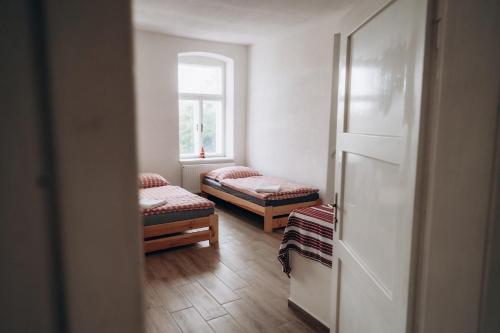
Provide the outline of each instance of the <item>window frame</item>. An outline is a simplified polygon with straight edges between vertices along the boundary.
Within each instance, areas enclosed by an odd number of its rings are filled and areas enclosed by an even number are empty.
[[[199,158],[199,153],[203,140],[203,131],[201,130],[203,123],[203,101],[217,101],[221,102],[221,126],[219,136],[220,134],[220,141],[221,152],[209,153],[205,152],[205,157],[214,158],[226,157],[226,111],[227,89],[226,63],[224,61],[212,58],[208,56],[183,56],[179,55],[178,60],[178,80],[179,78],[179,66],[183,64],[200,66],[205,67],[217,67],[221,69],[221,94],[181,93],[178,88],[178,114],[180,114],[180,101],[183,100],[198,101],[198,116],[199,122],[196,126],[196,133],[194,139],[195,153],[183,154],[179,151],[180,160],[187,159],[194,159]]]

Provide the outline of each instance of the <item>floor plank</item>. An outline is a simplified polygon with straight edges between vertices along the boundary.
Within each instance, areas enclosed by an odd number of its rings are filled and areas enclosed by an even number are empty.
[[[211,328],[207,323],[194,308],[189,308],[184,310],[179,311],[172,314],[173,317],[181,329],[183,333],[203,333],[214,332]]]
[[[162,304],[168,311],[173,312],[188,308],[192,306],[188,299],[184,295],[176,286],[169,284],[167,280],[160,280],[162,279],[150,282],[153,288],[156,292]]]
[[[170,313],[162,307],[158,307],[154,308],[151,308],[146,311],[145,322],[146,320],[146,333],[181,333],[181,331]]]
[[[219,252],[212,247],[206,247],[204,248],[197,248],[186,250],[184,253],[192,262],[197,268],[207,272],[211,272],[225,284],[233,290],[247,286],[248,284],[242,279],[219,260],[220,259]],[[237,298],[232,297],[228,300],[221,301],[223,303],[237,299]],[[208,273],[200,273],[202,274],[201,278]],[[206,286],[202,283],[204,287]],[[197,278],[198,282],[199,278]]]
[[[189,274],[192,272],[187,271],[177,259],[176,256],[176,252],[172,251],[173,252],[167,252],[163,253],[161,258],[164,269],[168,272],[165,277],[172,285],[179,286],[194,282],[196,280]]]
[[[147,259],[147,271],[148,271],[152,272],[148,275],[152,275],[155,279],[159,279],[163,278],[167,279],[172,277],[173,272],[166,267],[164,263],[163,257],[160,253],[159,255],[150,255],[146,257]],[[149,281],[151,281],[151,278],[149,278]]]
[[[235,272],[251,285],[266,286],[272,288],[272,290],[280,294],[282,298],[287,298],[289,294],[289,282],[280,279],[276,279],[273,275],[269,274],[266,269],[251,261],[245,269]]]
[[[227,311],[237,322],[240,326],[244,328],[246,332],[252,333],[267,332],[274,332],[278,326],[282,325],[284,322],[280,321],[276,321],[274,317],[270,317],[262,308],[254,306],[245,299],[241,299],[225,304],[224,307]]]
[[[219,262],[214,265],[213,269],[213,273],[220,279],[229,287],[234,290],[248,286],[248,283],[244,280],[237,274],[231,270],[225,265],[221,262]]]
[[[284,333],[314,333],[315,331],[307,326],[301,322],[297,321],[290,321],[278,327],[278,331]]]
[[[181,290],[187,298],[205,320],[209,320],[226,314],[226,312],[222,306],[202,287],[197,283],[192,283],[180,287]]]
[[[244,259],[242,257],[238,256],[237,252],[230,248],[224,247],[221,245],[220,250],[219,248],[220,261],[228,267],[234,271],[235,271],[246,268],[246,264]]]
[[[208,323],[216,333],[243,333],[245,332],[242,327],[238,325],[236,321],[229,315],[224,315],[226,316],[219,317],[208,321]]]
[[[288,301],[278,295],[268,288],[265,288],[254,286],[243,288],[236,292],[252,306],[259,309],[263,312],[267,314],[268,319],[274,323],[279,324],[283,324],[290,320],[294,320],[295,316],[292,312],[288,310]]]
[[[239,299],[239,296],[236,294],[218,278],[212,273],[208,272],[197,279],[201,286],[210,293],[212,297],[213,297],[221,304],[222,304]]]
[[[161,299],[160,298],[156,291],[149,282],[145,282],[144,287],[144,305],[146,309],[152,308],[153,307],[157,307],[162,305]]]
[[[145,299],[147,328],[150,333],[165,332],[243,332],[292,332],[309,333],[315,331],[288,308],[289,281],[276,258],[280,244],[282,235],[278,232],[267,234],[262,231],[262,218],[234,207],[217,203],[217,212],[219,216],[219,246],[210,246],[205,242],[157,252],[146,256],[145,263]]]
[[[288,299],[272,288],[264,285],[252,285],[238,290],[237,293],[240,297],[245,299],[249,302],[264,309],[264,311],[270,315],[275,317],[277,321],[283,320],[287,321],[298,320],[295,313],[288,307]]]

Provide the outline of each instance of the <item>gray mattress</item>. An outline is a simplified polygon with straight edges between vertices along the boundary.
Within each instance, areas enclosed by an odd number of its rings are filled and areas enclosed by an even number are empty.
[[[258,198],[252,196],[247,194],[228,187],[221,184],[217,181],[206,177],[202,180],[204,184],[233,195],[243,199],[261,206],[281,206],[291,204],[311,201],[319,199],[319,195],[317,192],[305,196],[294,198],[275,200],[265,200]]]
[[[214,208],[210,208],[206,209],[201,209],[185,211],[180,211],[168,213],[160,215],[147,216],[143,217],[143,222],[145,226],[161,224],[166,223],[183,220],[198,218],[205,217],[210,215],[214,213]]]

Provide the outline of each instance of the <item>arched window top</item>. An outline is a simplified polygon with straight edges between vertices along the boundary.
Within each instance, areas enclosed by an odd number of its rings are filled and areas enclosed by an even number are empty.
[[[215,63],[224,63],[227,65],[233,65],[233,59],[223,55],[215,53],[205,52],[184,52],[178,54],[179,62],[182,63],[200,62]]]

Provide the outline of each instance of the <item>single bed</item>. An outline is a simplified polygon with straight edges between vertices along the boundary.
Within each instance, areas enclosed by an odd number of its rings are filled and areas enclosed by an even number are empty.
[[[162,177],[159,181],[154,182],[140,181],[139,198],[148,199],[166,200],[166,203],[160,206],[152,208],[141,208],[141,212],[143,219],[144,249],[145,253],[152,252],[178,246],[196,243],[201,241],[208,240],[211,245],[218,242],[218,217],[214,210],[214,206],[213,202],[192,193],[180,187],[171,185],[161,176],[148,174],[148,177]]]
[[[319,198],[318,189],[311,187],[292,183],[280,178],[270,177],[264,176],[257,171],[246,167],[237,166],[217,169],[201,175],[201,181],[200,188],[203,196],[210,195],[231,203],[264,217],[264,232],[270,232],[274,229],[286,226],[288,214],[294,209],[313,206],[322,203]],[[280,190],[276,193],[258,193],[256,190],[260,184],[267,184],[280,185]]]

